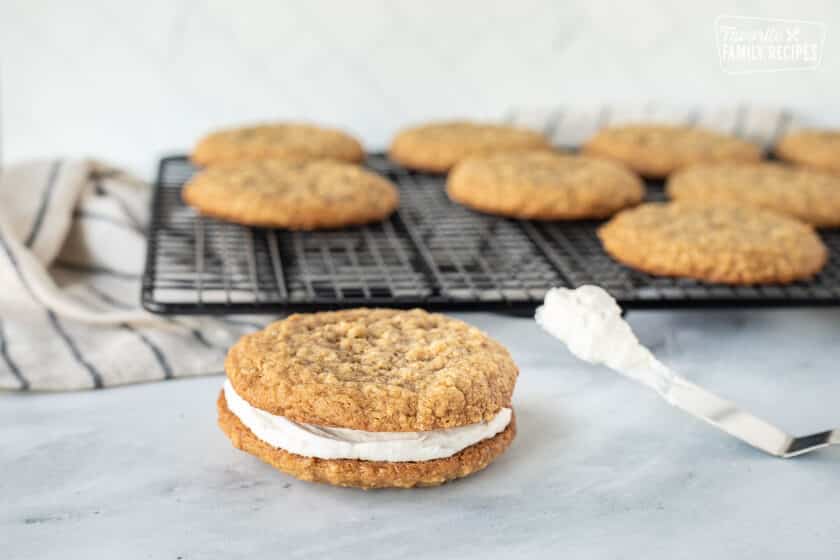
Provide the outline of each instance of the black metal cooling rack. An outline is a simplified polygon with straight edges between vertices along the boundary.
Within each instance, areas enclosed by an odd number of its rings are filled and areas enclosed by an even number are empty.
[[[195,170],[184,156],[165,158],[160,162],[150,227],[147,260],[142,286],[142,303],[149,311],[166,314],[261,313],[360,306],[421,307],[432,309],[453,309],[533,311],[550,287],[598,284],[610,292],[624,308],[840,305],[840,229],[820,232],[831,253],[827,267],[814,280],[786,285],[729,286],[684,279],[656,277],[628,269],[605,255],[595,233],[598,221],[544,222],[513,220],[475,213],[449,201],[444,191],[444,177],[412,172],[398,166],[379,153],[370,156],[366,165],[397,183],[401,196],[400,208],[387,222],[336,231],[300,232],[245,227],[200,216],[180,201],[180,189]],[[648,198],[663,199],[662,182],[648,183]]]

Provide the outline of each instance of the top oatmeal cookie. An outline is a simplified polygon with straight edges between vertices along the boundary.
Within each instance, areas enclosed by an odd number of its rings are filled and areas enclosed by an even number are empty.
[[[489,420],[504,407],[509,407],[518,371],[506,348],[477,329],[460,321],[421,310],[355,309],[341,311],[291,315],[239,340],[229,351],[225,365],[227,375],[236,391],[253,406],[297,422],[370,431],[424,431],[462,426]]]

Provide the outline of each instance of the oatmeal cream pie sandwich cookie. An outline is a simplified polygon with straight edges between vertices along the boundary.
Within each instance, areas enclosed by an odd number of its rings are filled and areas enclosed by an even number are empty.
[[[302,480],[366,488],[432,486],[482,470],[505,451],[515,436],[515,420],[510,401],[519,371],[504,347],[477,329],[457,320],[420,310],[358,309],[293,315],[243,338],[230,349],[225,365],[227,379],[218,400],[219,424],[235,447],[252,454],[276,468]]]

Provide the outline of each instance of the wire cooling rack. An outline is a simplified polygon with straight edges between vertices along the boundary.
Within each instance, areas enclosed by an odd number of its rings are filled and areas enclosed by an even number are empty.
[[[831,253],[827,267],[813,280],[786,285],[729,286],[684,279],[656,277],[628,269],[605,255],[596,236],[597,221],[545,222],[513,220],[475,213],[449,201],[444,190],[445,177],[411,172],[398,166],[379,153],[370,156],[366,165],[397,183],[401,196],[400,209],[383,223],[334,231],[302,232],[244,227],[200,216],[180,201],[180,189],[194,171],[186,157],[167,157],[160,162],[150,227],[147,259],[142,288],[142,303],[147,310],[162,314],[265,313],[360,306],[421,307],[439,309],[510,310],[531,312],[551,287],[597,284],[609,291],[624,308],[840,305],[840,229],[820,232]],[[663,199],[662,182],[648,183],[648,198]]]

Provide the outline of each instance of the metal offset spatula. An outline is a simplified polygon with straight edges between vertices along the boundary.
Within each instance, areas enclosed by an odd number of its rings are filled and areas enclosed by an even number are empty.
[[[609,294],[597,286],[583,286],[574,290],[559,288],[552,289],[546,296],[544,305],[537,310],[536,320],[545,330],[565,343],[573,354],[588,362],[602,364],[653,389],[670,404],[767,453],[778,457],[789,458],[808,453],[840,442],[840,429],[830,430],[804,436],[795,437],[767,422],[739,408],[734,404],[679,376],[656,359],[651,352],[640,344],[627,323],[623,320],[619,306]]]

